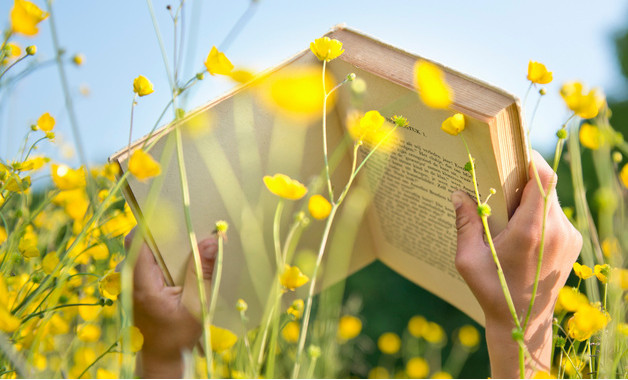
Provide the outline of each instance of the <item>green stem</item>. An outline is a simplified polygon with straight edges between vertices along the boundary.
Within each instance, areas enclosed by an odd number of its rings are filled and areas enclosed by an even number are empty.
[[[13,67],[18,63],[20,62],[29,56],[30,55],[26,54],[15,61],[4,70],[0,75],[0,79]]]
[[[130,151],[132,139],[133,124],[134,114],[134,109],[136,104],[137,94],[138,93],[134,93],[131,110],[130,119],[129,137],[128,142],[127,154],[130,159]]]
[[[332,224],[337,211],[340,204],[333,204],[332,209],[327,219],[317,257],[316,264],[313,271],[307,300],[302,321],[303,321],[299,337],[294,368],[293,369],[292,378],[298,378],[301,363],[309,324],[314,292],[315,290],[318,271],[320,267],[327,243]]]
[[[326,61],[323,61],[322,76],[322,82],[324,95],[323,108],[323,118],[322,122],[323,138],[323,150],[324,156],[325,172],[327,184],[329,195],[329,199],[333,201],[334,198],[332,185],[331,182],[329,165],[328,160],[327,134],[326,121],[326,115],[327,103],[328,95],[326,91],[325,76],[326,65]]]
[[[64,304],[60,305],[38,312],[29,314],[22,320],[22,324],[34,317],[42,315],[48,312],[68,307],[87,306],[103,306],[99,303],[76,303],[72,304]]]
[[[282,197],[278,203],[276,209],[273,224],[273,239],[275,251],[275,256],[277,268],[277,272],[280,273],[284,270],[282,263],[282,254],[280,236],[280,231],[281,215],[283,210],[284,202]]]
[[[531,316],[537,293],[540,276],[541,268],[543,259],[545,238],[546,234],[546,225],[549,206],[548,197],[547,194],[544,198],[542,227],[541,232],[541,236],[539,244],[539,249],[536,269],[535,278],[529,305],[524,322],[522,327],[524,332],[525,332],[528,323]]]
[[[152,22],[158,42],[166,71],[166,75],[168,79],[171,90],[174,94],[175,84],[172,77],[170,68],[169,66],[167,54],[160,31],[158,23],[153,9],[152,0],[147,0],[147,3]]]
[[[215,310],[218,298],[220,284],[221,280],[223,261],[224,232],[217,232],[218,240],[218,250],[216,262],[215,278],[213,282],[211,300],[210,298],[209,316],[209,320],[212,321],[215,314]]]
[[[202,271],[202,265],[195,232],[193,226],[190,210],[190,196],[184,159],[181,132],[180,128],[175,128],[176,146],[183,205],[185,218],[189,241],[192,250],[196,272],[197,284],[201,306],[201,311],[202,315],[205,358],[209,377],[213,377],[210,329],[211,324],[207,310],[207,302],[203,280]]]
[[[353,175],[351,176],[353,177],[357,176],[357,175],[362,168],[370,157],[374,154],[383,143],[387,140],[389,136],[393,134],[398,127],[396,124],[394,128],[385,135],[367,155],[358,166]],[[353,180],[353,178],[350,179]]]
[[[117,346],[118,342],[114,342],[111,346],[98,357],[87,367],[81,373],[77,378],[80,379],[88,372],[91,367],[95,364],[107,354],[110,353],[113,348]]]

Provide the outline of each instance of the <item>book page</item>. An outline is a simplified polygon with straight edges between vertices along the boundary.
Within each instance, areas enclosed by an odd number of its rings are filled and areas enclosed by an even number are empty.
[[[283,245],[296,212],[307,209],[307,198],[317,192],[326,195],[318,176],[322,173],[323,157],[321,120],[322,112],[307,119],[299,119],[272,112],[263,98],[264,83],[285,70],[304,65],[314,65],[317,71],[316,84],[320,83],[321,65],[311,53],[305,52],[261,81],[241,89],[191,113],[178,125],[166,127],[150,153],[162,163],[162,175],[149,182],[140,182],[131,175],[128,181],[138,207],[137,211],[144,215],[155,244],[175,285],[183,285],[191,250],[182,204],[182,194],[176,150],[174,146],[175,128],[180,128],[189,189],[192,221],[198,241],[212,236],[216,220],[226,220],[230,225],[225,246],[219,297],[214,324],[237,331],[241,328],[240,318],[235,306],[238,299],[242,297],[248,304],[247,316],[252,327],[260,321],[276,271],[273,231],[273,217],[280,198],[267,191],[262,180],[263,176],[282,173],[305,184],[312,190],[300,201],[285,200],[280,233]],[[351,255],[353,243],[335,254],[332,266],[325,273],[327,286],[375,260],[371,241],[359,241],[356,249],[361,254]],[[326,121],[331,154],[335,157],[333,181],[340,186],[346,182],[350,169],[345,146],[333,154],[345,134],[332,103]],[[325,221],[312,220],[302,237],[293,261],[311,262],[319,247]],[[295,297],[304,298],[308,290],[306,286],[282,296],[288,305]],[[127,170],[126,152],[118,155],[122,170]],[[191,297],[182,302],[188,305],[199,301],[193,292]],[[152,214],[148,209],[151,197],[154,201]],[[154,183],[159,188],[150,190]]]
[[[394,114],[406,116],[410,124],[409,128],[401,130],[398,149],[390,155],[374,155],[366,165],[359,180],[367,182],[374,193],[373,204],[369,213],[370,232],[376,241],[378,258],[397,272],[457,307],[479,322],[483,323],[483,314],[471,292],[455,268],[456,236],[455,215],[450,199],[451,192],[459,189],[474,194],[470,173],[464,170],[468,158],[462,139],[458,136],[450,136],[440,129],[441,123],[455,112],[444,110],[433,110],[424,106],[415,92],[341,61],[330,64],[331,70],[345,71],[352,70],[367,83],[363,112],[372,109],[380,110],[386,118]],[[504,195],[498,173],[487,122],[466,116],[467,125],[464,135],[475,161],[481,198],[485,199],[491,186],[498,192],[491,197],[492,216],[488,219],[495,235],[505,227],[508,217]],[[341,99],[343,106],[350,103],[349,95],[345,94]],[[363,158],[368,151],[366,147],[359,152]]]

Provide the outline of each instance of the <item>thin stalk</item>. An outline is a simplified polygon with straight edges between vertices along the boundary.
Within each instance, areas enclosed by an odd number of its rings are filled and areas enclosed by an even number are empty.
[[[22,320],[22,324],[34,317],[42,315],[48,312],[68,307],[87,306],[103,306],[99,303],[75,303],[71,304],[64,304],[60,305],[38,312],[29,314]]]
[[[213,282],[212,289],[212,293],[210,301],[209,314],[209,320],[211,321],[215,314],[215,310],[217,302],[221,280],[222,271],[223,263],[223,258],[224,232],[217,232],[218,242],[218,249],[216,263],[215,278]]]
[[[171,90],[174,93],[175,86],[169,65],[168,60],[167,54],[160,31],[159,27],[152,4],[152,0],[147,0],[147,4],[153,25],[160,49],[162,57],[166,71],[166,75],[168,79]]]
[[[316,264],[313,271],[308,294],[307,302],[305,307],[302,321],[303,321],[299,337],[295,362],[292,375],[292,378],[298,378],[300,366],[301,364],[310,317],[312,305],[318,271],[320,267],[327,243],[332,224],[337,211],[339,207],[339,204],[333,204],[332,208],[327,220],[318,253]]]
[[[134,93],[131,110],[130,119],[130,123],[129,134],[128,145],[127,154],[130,158],[130,150],[132,139],[133,124],[134,116],[134,109],[136,104],[137,94],[138,93]]]
[[[277,268],[277,272],[280,272],[284,270],[282,263],[282,252],[280,238],[280,231],[281,215],[283,210],[284,202],[282,198],[278,202],[276,209],[273,224],[273,239],[275,251],[275,256]]]
[[[117,346],[118,342],[114,342],[111,346],[93,361],[89,366],[85,368],[77,378],[80,379],[88,372],[91,367],[95,364],[107,354],[111,352],[113,348]]]
[[[329,199],[332,200],[334,199],[333,190],[331,182],[329,165],[328,160],[327,135],[326,121],[327,107],[327,103],[328,95],[326,91],[325,76],[326,65],[326,61],[323,61],[322,74],[322,83],[324,95],[323,108],[323,118],[322,122],[323,138],[323,152],[324,156],[325,172],[327,184],[329,195]]]
[[[313,378],[314,372],[318,358],[316,357],[312,357],[310,364],[306,373],[306,374],[305,378],[309,379]]]
[[[257,7],[258,1],[254,0],[249,1],[249,5],[245,11],[236,22],[228,33],[224,39],[219,45],[219,51],[226,51],[237,36],[241,32],[253,15]]]
[[[15,61],[4,70],[0,75],[0,79],[13,67],[18,63],[20,62],[29,56],[30,55],[26,54],[25,55],[21,57]]]
[[[189,241],[192,250],[197,277],[197,284],[201,305],[201,309],[203,325],[203,335],[205,347],[204,351],[209,376],[213,378],[212,359],[210,329],[211,324],[207,310],[207,302],[202,275],[202,265],[195,232],[193,226],[190,210],[190,201],[189,190],[183,152],[182,140],[180,128],[175,128],[176,146],[181,187],[184,212]]]

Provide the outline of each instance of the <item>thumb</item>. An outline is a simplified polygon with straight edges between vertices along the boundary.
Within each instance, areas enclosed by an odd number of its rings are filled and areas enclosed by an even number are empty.
[[[461,191],[456,191],[451,196],[452,203],[455,209],[456,217],[457,243],[456,266],[458,270],[464,277],[469,267],[474,265],[475,259],[473,253],[485,249],[485,244],[483,238],[483,226],[477,210],[477,203],[473,200],[465,193]]]
[[[201,305],[197,280],[195,261],[192,252],[189,258],[184,281],[182,297],[181,301],[191,314],[201,320]],[[213,274],[218,248],[217,241],[213,237],[201,241],[198,246],[201,264],[201,274],[205,291],[207,304],[209,304]]]

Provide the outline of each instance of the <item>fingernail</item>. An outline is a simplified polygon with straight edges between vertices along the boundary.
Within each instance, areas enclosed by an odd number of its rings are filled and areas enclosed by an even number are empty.
[[[451,196],[451,200],[453,205],[456,210],[461,207],[463,202],[463,197],[462,199],[463,194],[459,191],[455,191]]]
[[[217,250],[217,246],[215,238],[211,237],[200,242],[199,244],[199,248],[201,252],[202,255],[207,257],[211,257],[215,256]]]

